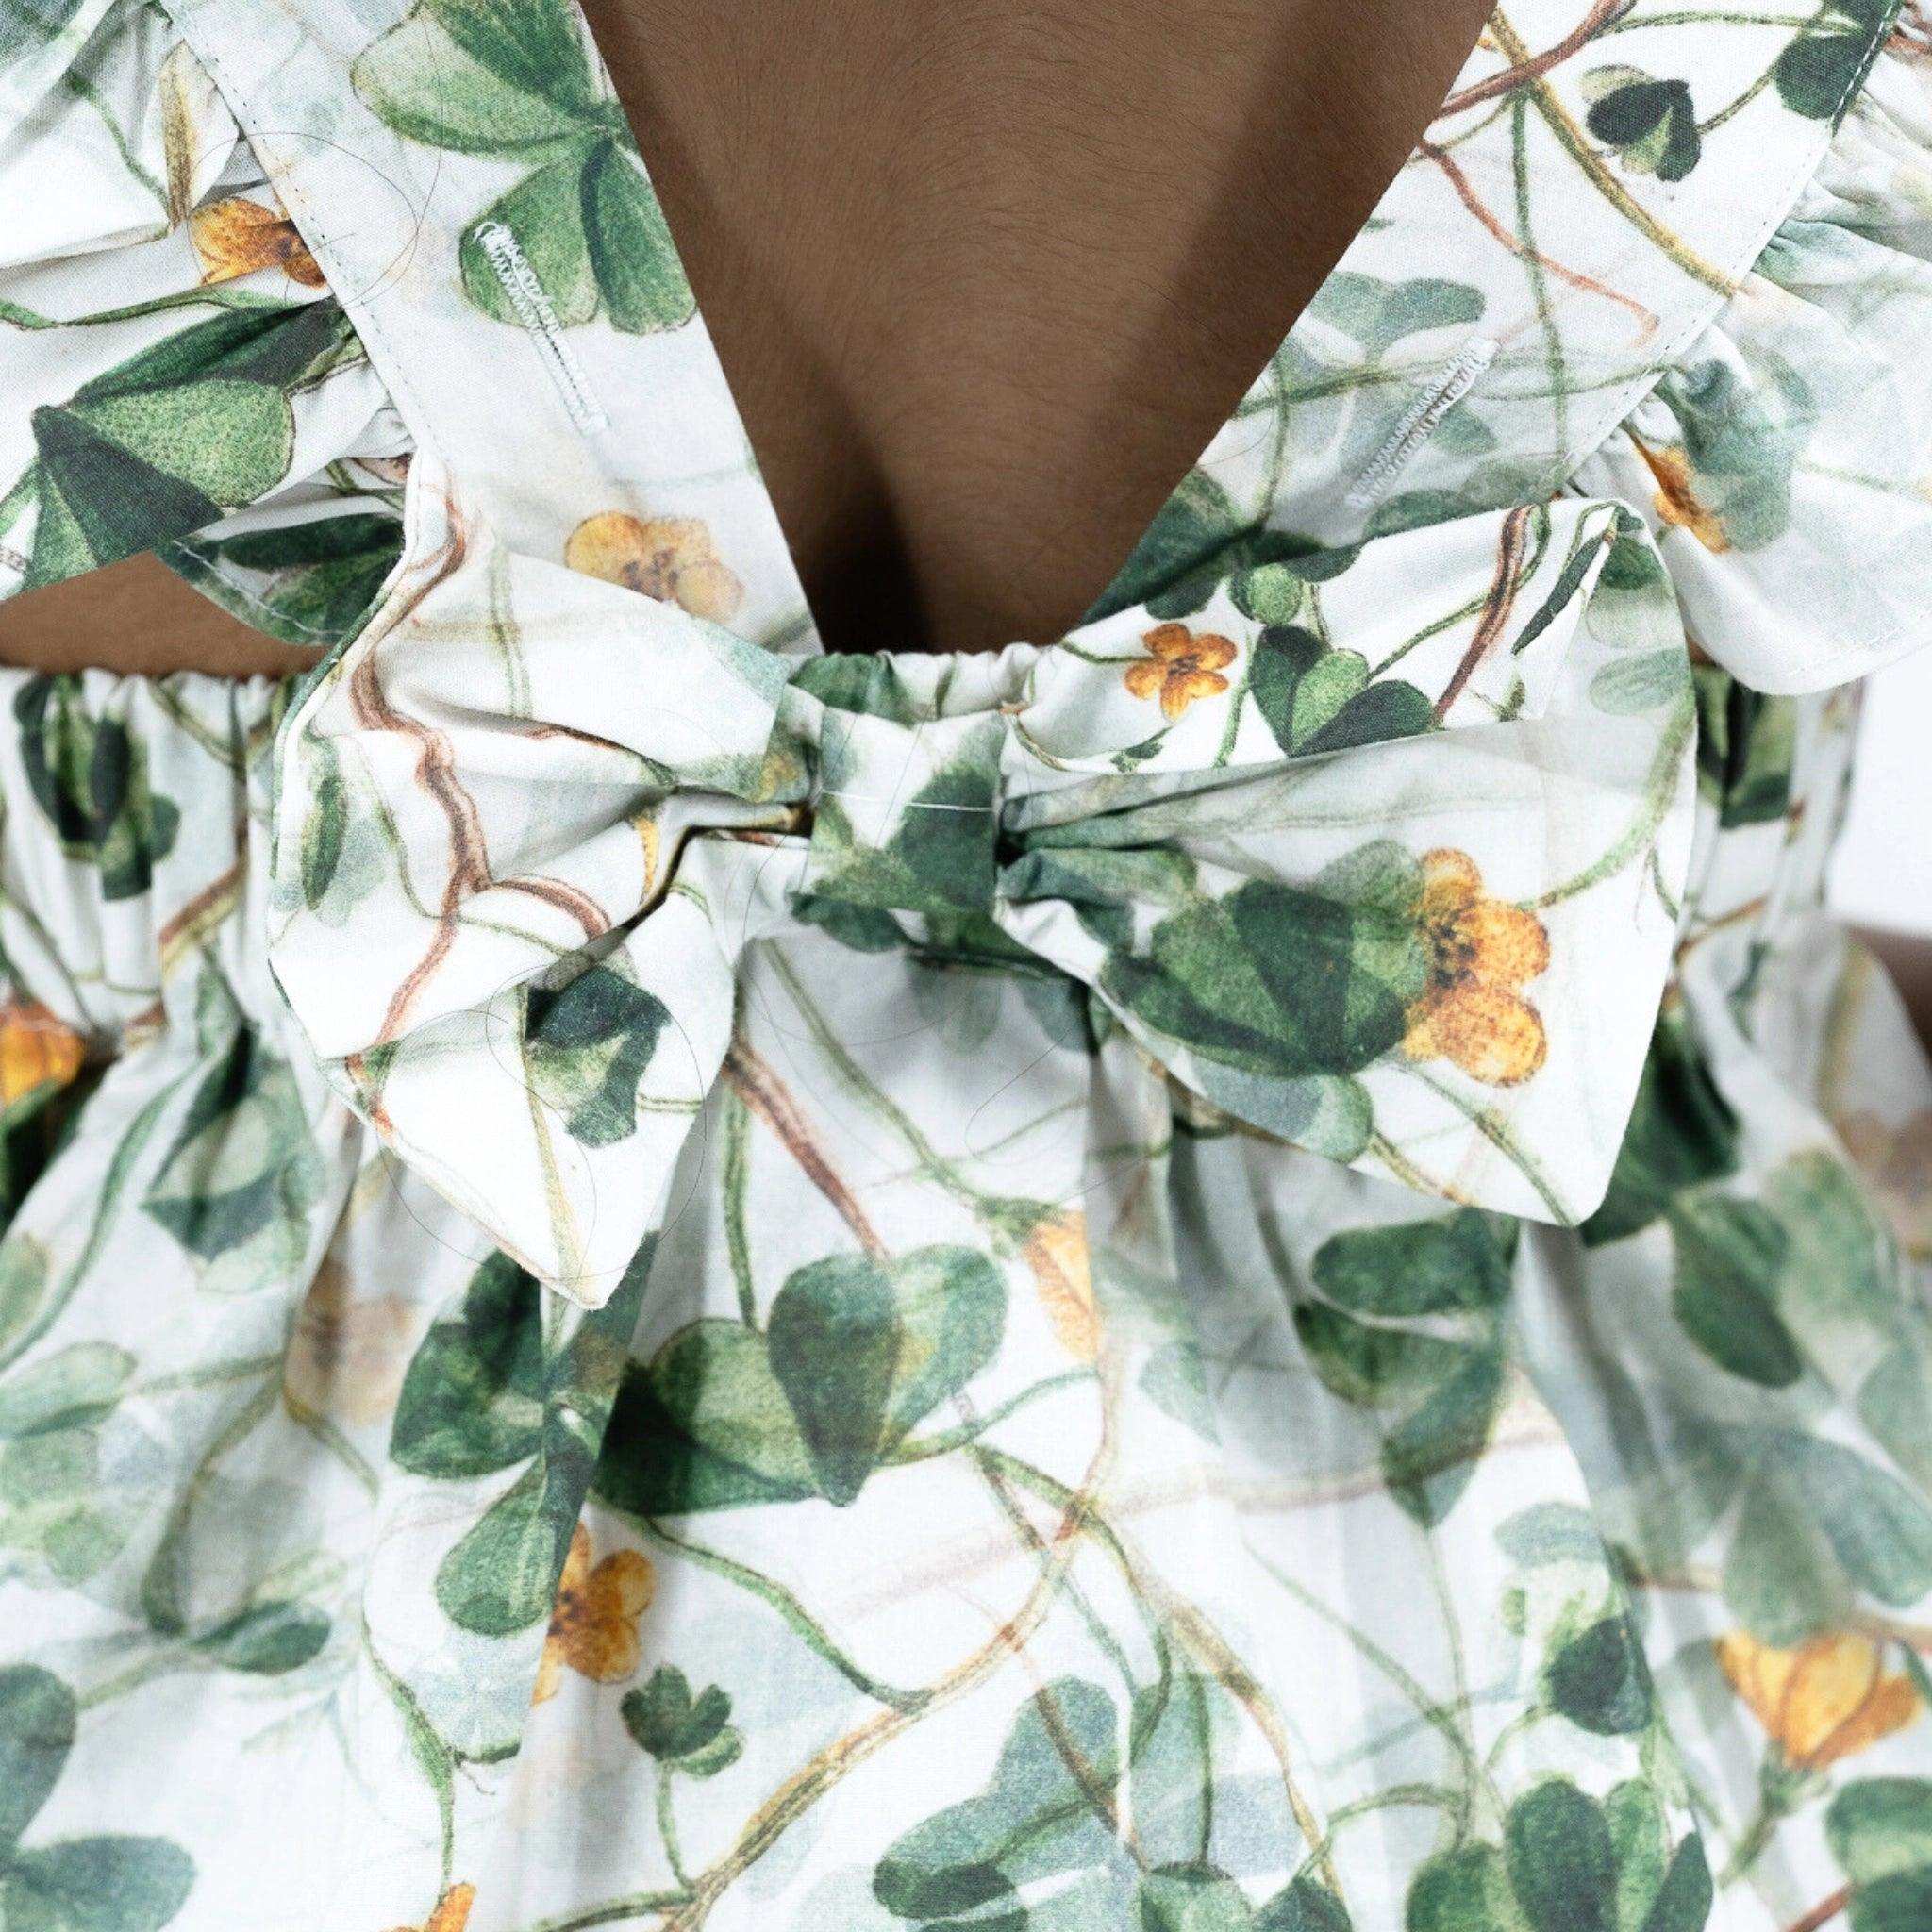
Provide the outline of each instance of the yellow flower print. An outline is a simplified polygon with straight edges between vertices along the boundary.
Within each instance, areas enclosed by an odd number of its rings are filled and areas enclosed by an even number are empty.
[[[449,1887],[425,1922],[418,1927],[396,1927],[393,1932],[464,1932],[475,1901],[475,1890],[473,1884],[463,1883]]]
[[[1224,636],[1210,633],[1196,636],[1183,624],[1168,621],[1144,633],[1141,641],[1151,656],[1131,664],[1124,675],[1126,688],[1137,699],[1158,697],[1164,717],[1176,721],[1195,699],[1215,695],[1228,689],[1228,681],[1220,672],[1237,658],[1237,646]]]
[[[1840,1118],[1834,1124],[1845,1149],[1869,1184],[1902,1245],[1916,1257],[1932,1257],[1932,1109],[1924,1109],[1893,1127],[1873,1112],[1861,1111]]]
[[[740,579],[715,556],[709,529],[701,520],[691,518],[642,519],[616,511],[592,515],[579,524],[567,541],[563,559],[570,568],[663,601],[674,601],[694,616],[724,624],[736,612],[743,594]]]
[[[641,1653],[637,1624],[655,1592],[655,1574],[649,1560],[639,1551],[619,1548],[592,1566],[591,1538],[582,1524],[574,1530],[538,1672],[533,1702],[544,1702],[556,1692],[565,1665],[594,1681],[610,1684],[635,1672]]]
[[[417,1337],[417,1317],[409,1303],[387,1294],[357,1298],[342,1264],[331,1255],[320,1264],[297,1316],[284,1364],[284,1394],[291,1408],[312,1416],[328,1415],[357,1425],[376,1423],[394,1408]]]
[[[8,1107],[43,1086],[61,1087],[75,1078],[86,1058],[85,1037],[66,1025],[52,1010],[35,1000],[15,996],[0,1004],[0,1108]]]
[[[1654,499],[1655,511],[1663,522],[1687,528],[1707,550],[1718,554],[1732,547],[1718,515],[1700,501],[1693,491],[1688,455],[1681,447],[1656,452],[1639,442],[1638,451],[1658,485]]]
[[[1480,871],[1466,853],[1440,847],[1424,855],[1421,917],[1429,964],[1425,989],[1409,1008],[1402,1052],[1413,1060],[1445,1058],[1474,1078],[1497,1086],[1519,1084],[1534,1075],[1545,1061],[1546,1039],[1541,1016],[1517,990],[1545,971],[1549,958],[1547,933],[1536,916],[1483,894]]]
[[[1871,1638],[1856,1633],[1820,1635],[1790,1650],[1769,1646],[1742,1629],[1717,1640],[1717,1657],[1727,1682],[1757,1718],[1788,1764],[1800,1771],[1819,1772],[1911,1724],[1921,1708],[1918,1691],[1908,1676],[1884,1674],[1880,1647]]]
[[[1075,1210],[1051,1213],[1035,1225],[1023,1246],[1023,1255],[1035,1278],[1042,1306],[1062,1347],[1076,1359],[1091,1363],[1098,1357],[1100,1335],[1099,1316],[1093,1291],[1085,1216]]]
[[[189,218],[190,237],[202,271],[200,278],[203,285],[220,284],[270,267],[280,267],[293,281],[313,289],[324,286],[324,275],[292,224],[280,210],[240,195],[213,201],[195,209]]]

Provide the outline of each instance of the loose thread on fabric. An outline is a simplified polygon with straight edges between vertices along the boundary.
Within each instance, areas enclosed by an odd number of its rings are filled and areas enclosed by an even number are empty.
[[[965,805],[913,799],[902,801],[891,795],[866,794],[826,790],[817,793],[817,797],[844,799],[856,802],[897,807],[905,810],[918,809],[982,814],[992,813],[998,809],[994,805]]]

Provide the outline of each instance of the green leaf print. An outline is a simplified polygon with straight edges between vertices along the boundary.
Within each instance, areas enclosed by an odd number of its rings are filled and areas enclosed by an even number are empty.
[[[984,1794],[948,1807],[901,1836],[886,1851],[874,1872],[874,1897],[894,1916],[926,1925],[970,1915],[973,1925],[1023,1927],[1027,1922],[1017,1887],[1030,1880],[1111,1863],[1118,1841],[1101,1805],[1121,1775],[1122,1722],[1114,1701],[1103,1689],[1079,1678],[1062,1678],[1042,1688],[1018,1712]]]
[[[1504,1364],[1498,1317],[1508,1290],[1510,1246],[1481,1213],[1467,1209],[1448,1217],[1333,1235],[1315,1254],[1310,1275],[1328,1301],[1303,1300],[1294,1308],[1295,1330],[1315,1372],[1343,1400],[1374,1412],[1383,1432],[1382,1468],[1397,1503],[1425,1526],[1442,1520],[1458,1499],[1487,1441],[1502,1401]],[[1395,1325],[1416,1316],[1427,1320],[1427,1327]],[[1460,1316],[1452,1327],[1440,1318]]]
[[[1703,1054],[1681,1013],[1666,1012],[1660,1019],[1646,1058],[1632,1114],[1604,1203],[1579,1230],[1586,1246],[1600,1245],[1633,1234],[1665,1213],[1685,1189],[1734,1174],[1738,1168],[1738,1122],[1711,1077]]]
[[[768,1342],[774,1373],[787,1396],[823,1493],[837,1506],[850,1504],[878,1461],[903,1339],[893,1287],[882,1267],[860,1255],[814,1264],[791,1275],[773,1307]]]
[[[545,1389],[541,1291],[535,1279],[500,1252],[490,1257],[473,1277],[459,1311],[432,1324],[406,1371],[395,1411],[390,1454],[396,1466],[419,1474],[453,1479],[487,1474],[522,1462],[534,1455],[541,1440]]]
[[[205,1263],[236,1256],[236,1266],[224,1271],[224,1285],[251,1286],[307,1243],[306,1211],[323,1185],[321,1164],[292,1073],[252,1026],[240,1025],[221,1059],[204,1078],[177,1129],[174,1143],[142,1200],[143,1210]],[[241,1265],[242,1250],[262,1263],[259,1271]]]
[[[694,1512],[807,1498],[818,1494],[814,1470],[761,1334],[734,1321],[707,1317],[669,1337],[647,1366],[628,1372],[621,1388],[593,1479],[594,1491],[610,1505],[645,1516]]]
[[[695,312],[695,301],[656,194],[627,140],[600,134],[534,173],[494,203],[465,232],[458,250],[465,291],[482,311],[507,324],[524,321],[491,257],[494,237],[508,232],[542,289],[559,325],[573,327],[604,312],[616,329],[632,334],[653,333],[683,326]]]
[[[632,146],[608,139],[593,147],[584,162],[581,184],[585,240],[595,277],[614,328],[636,335],[680,327],[693,316],[696,303],[659,202]]]
[[[1349,1914],[1326,1887],[1304,1875],[1257,1907],[1211,1855],[1211,1739],[1220,1690],[1192,1677],[1138,1690],[1125,1725],[1112,1695],[1080,1677],[1061,1677],[1021,1705],[982,1794],[949,1806],[898,1837],[874,1869],[874,1896],[890,1913],[928,1932],[989,1928],[1121,1926],[1134,1932],[1351,1932]],[[1167,1802],[1169,1781],[1186,1784],[1186,1806]],[[1131,1856],[1118,1822],[1135,1824]],[[1168,1734],[1179,1750],[1173,1761],[1162,1747]]]
[[[431,1324],[404,1375],[391,1433],[391,1460],[414,1474],[460,1482],[515,1467],[519,1472],[439,1564],[435,1588],[438,1604],[455,1624],[484,1635],[505,1637],[548,1617],[610,1407],[655,1246],[646,1240],[608,1301],[546,1344],[544,1334],[545,1297],[535,1279],[499,1252],[475,1270],[457,1308]]]
[[[574,108],[595,104],[598,97],[586,42],[573,8],[557,0],[425,0],[418,11],[442,27],[464,54],[505,82],[532,93],[546,94]]]
[[[638,1092],[669,1015],[660,999],[611,966],[599,964],[583,971],[557,991],[529,990],[524,1052],[530,1085],[540,1099],[566,1116],[569,1134],[588,1146],[605,1146],[635,1132]]]
[[[1253,1932],[1353,1932],[1354,1922],[1341,1901],[1320,1882],[1304,1875],[1258,1909],[1253,1921]]]
[[[329,1618],[312,1604],[279,1600],[254,1605],[196,1639],[194,1647],[226,1668],[256,1675],[275,1676],[300,1667],[315,1657],[326,1642],[330,1628]]]
[[[888,1257],[839,1256],[794,1270],[773,1301],[768,1334],[719,1318],[691,1324],[669,1338],[646,1368],[628,1376],[617,1403],[593,1483],[604,1500],[643,1515],[673,1514],[818,1496],[842,1507],[854,1501],[875,1470],[934,1408],[963,1390],[995,1354],[1004,1329],[1007,1290],[992,1263],[975,1250],[936,1245]]]
[[[1825,1815],[1825,1830],[1834,1855],[1846,1876],[1862,1888],[1914,1871],[1932,1872],[1932,1780],[1892,1777],[1862,1779],[1847,1784],[1836,1793]]]
[[[1851,1932],[1916,1932],[1932,1916],[1932,1780],[1895,1777],[1868,1779],[1847,1784],[1834,1796],[1825,1816],[1826,1834],[1833,1852],[1852,1886]]]
[[[624,1723],[640,1748],[658,1761],[701,1780],[714,1775],[735,1762],[742,1748],[741,1735],[730,1724],[731,1698],[717,1685],[708,1686],[693,1699],[685,1674],[674,1666],[659,1666],[644,1686],[625,1693],[620,1707]]]
[[[1537,1785],[1512,1804],[1505,1825],[1505,1857],[1510,1889],[1528,1932],[1624,1932],[1620,1897],[1619,1848],[1606,1807],[1560,1776]],[[1700,1840],[1690,1837],[1679,1846],[1644,1917],[1635,1922],[1645,1932],[1695,1932],[1707,1922],[1714,1895]]]
[[[1394,1500],[1417,1521],[1428,1526],[1443,1520],[1461,1495],[1490,1440],[1504,1394],[1504,1362],[1500,1346],[1486,1341],[1460,1348],[1453,1366],[1434,1379],[1422,1403],[1385,1434],[1382,1465]]]
[[[1656,79],[1635,68],[1610,65],[1585,75],[1581,90],[1591,105],[1585,123],[1591,134],[1618,154],[1625,169],[1653,175],[1665,181],[1681,181],[1695,166],[1701,155],[1701,141],[1690,88],[1682,79]]]
[[[1287,1078],[1357,1073],[1397,1046],[1407,1032],[1408,1007],[1424,991],[1428,964],[1419,916],[1423,875],[1415,858],[1385,841],[1357,852],[1302,889],[1252,879],[1223,899],[1197,901],[1155,926],[1144,954],[1115,952],[1103,969],[1104,988],[1154,1029],[1207,1057],[1250,1074]]]
[[[0,1546],[36,1558],[56,1581],[73,1585],[98,1574],[120,1553],[136,1508],[149,1499],[136,1478],[123,1474],[121,1484],[133,1483],[134,1508],[126,1490],[115,1496],[103,1470],[99,1424],[95,1421],[71,1425],[57,1424],[25,1431],[0,1443]]]
[[[53,1675],[28,1666],[0,1671],[0,1856],[9,1856],[57,1784],[74,1740],[76,1714],[71,1692]]]
[[[908,725],[918,723],[919,713],[906,688],[899,667],[886,655],[831,652],[801,659],[791,681],[798,688],[811,694],[831,709],[885,719]]]
[[[1790,364],[1774,358],[1756,379],[1741,378],[1728,363],[1713,360],[1671,370],[1659,382],[1657,392],[1677,417],[1691,494],[1714,520],[1724,542],[1746,552],[1765,547],[1784,534],[1789,525],[1791,482],[1795,466],[1812,431],[1817,408],[1809,382]]]
[[[1222,485],[1206,470],[1195,469],[1172,492],[1112,582],[1080,620],[1086,625],[1143,603],[1156,619],[1178,619],[1199,610],[1227,573],[1289,559],[1310,548],[1306,540],[1263,527],[1239,511]]]
[[[1525,1932],[1526,1922],[1511,1892],[1504,1858],[1494,1846],[1474,1843],[1424,1864],[1410,1886],[1405,1915],[1406,1932]]]
[[[1791,698],[1754,692],[1715,665],[1697,665],[1692,672],[1698,716],[1697,778],[1701,794],[1718,804],[1721,824],[1726,827],[1776,821],[1784,816],[1790,802],[1797,710]]]
[[[1439,277],[1415,277],[1396,283],[1351,271],[1332,274],[1308,308],[1310,316],[1354,339],[1371,359],[1377,359],[1408,336],[1437,329],[1461,327],[1480,320],[1485,307],[1483,291],[1469,284]]]
[[[1843,1627],[1857,1612],[1861,1594],[1892,1608],[1907,1608],[1932,1587],[1932,1510],[1898,1480],[1845,1445],[1789,1430],[1737,1431],[1734,1447],[1742,1502],[1724,1567],[1724,1594],[1734,1614],[1764,1642],[1789,1648],[1809,1636]]]
[[[1888,1877],[1857,1891],[1853,1902],[1850,1923],[1851,1932],[1918,1932],[1932,1920],[1932,1869]]]
[[[546,296],[558,323],[567,327],[590,321],[598,311],[600,293],[584,227],[584,158],[573,152],[532,172],[491,205],[465,230],[458,247],[464,291],[473,304],[497,321],[516,325],[522,320],[485,243],[499,231],[508,229]]]
[[[492,237],[508,236],[561,326],[579,326],[601,313],[622,333],[647,334],[681,327],[695,312],[694,298],[655,191],[647,178],[621,108],[606,92],[574,8],[555,0],[425,0],[358,58],[352,72],[357,90],[390,128],[429,146],[529,162],[531,170],[470,222],[458,249],[464,291],[480,311],[508,325],[525,322],[491,256]]]
[[[304,902],[312,908],[324,902],[341,861],[348,823],[348,802],[338,753],[327,740],[322,740],[317,761],[320,773],[303,824],[300,872]]]
[[[82,0],[0,0],[0,57],[10,57],[53,38],[75,16]]]
[[[1007,1291],[986,1256],[969,1248],[927,1247],[882,1261],[860,1256],[835,1257],[794,1271],[772,1304],[768,1342],[774,1373],[791,1406],[824,1496],[837,1506],[852,1502],[875,1466],[940,1403],[959,1392],[995,1354],[1004,1328]]]
[[[608,113],[573,9],[555,0],[423,0],[405,18],[364,51],[352,66],[352,79],[358,92],[391,129],[426,145],[477,156],[515,156],[580,137],[586,122]]]
[[[1545,1669],[1545,1687],[1551,1705],[1582,1729],[1606,1737],[1638,1732],[1648,1724],[1654,1706],[1650,1679],[1640,1639],[1626,1615],[1620,1613],[1603,1618],[1566,1643],[1550,1657]]]
[[[85,1427],[111,1412],[136,1368],[135,1358],[123,1349],[99,1341],[74,1343],[28,1363],[0,1384],[0,1439],[22,1438],[52,1430]]]
[[[1393,1317],[1481,1310],[1500,1306],[1509,1291],[1509,1253],[1484,1214],[1465,1209],[1445,1218],[1349,1232],[1332,1238],[1318,1251],[1311,1267],[1314,1282],[1329,1299],[1362,1315]]]
[[[1285,754],[1312,756],[1355,745],[1415,735],[1434,727],[1429,699],[1415,686],[1395,678],[1370,684],[1367,661],[1357,652],[1331,648],[1310,631],[1295,626],[1270,625],[1261,631],[1251,657],[1250,690],[1258,709]]]
[[[192,535],[222,515],[269,493],[286,475],[295,444],[291,394],[333,367],[360,357],[359,345],[340,308],[331,300],[225,313],[175,332],[84,384],[64,405],[45,405],[33,413],[39,508],[26,587],[57,581]]]
[[[1883,31],[1895,11],[1895,0],[1827,0],[1808,31],[1790,41],[1780,50],[1773,73],[1779,96],[1790,110],[1815,120],[1838,120],[1883,38]]]
[[[489,1636],[508,1636],[544,1621],[551,1613],[583,1491],[576,1458],[567,1453],[535,1461],[488,1509],[439,1565],[435,1585],[436,1601],[450,1620],[464,1629]]]
[[[939,769],[905,804],[897,824],[882,846],[867,847],[856,835],[851,821],[834,798],[822,801],[817,809],[813,833],[813,853],[824,869],[814,880],[810,896],[863,910],[908,909],[938,917],[982,911],[992,904],[996,872],[995,818],[996,773],[990,763],[965,757]],[[854,933],[848,920],[832,927],[841,939]],[[987,933],[1009,952],[1013,950],[987,921]],[[863,945],[871,929],[861,926],[854,937]]]
[[[1728,1372],[1769,1388],[1787,1388],[1803,1374],[1804,1363],[1795,1341],[1776,1310],[1771,1289],[1784,1264],[1788,1242],[1777,1218],[1756,1201],[1690,1193],[1673,1205],[1668,1216],[1674,1248],[1674,1307],[1681,1325],[1702,1350]]]
[[[334,646],[359,630],[401,554],[401,522],[391,514],[359,511],[323,517],[268,530],[214,539],[186,540],[160,547],[161,559],[185,579],[234,614],[285,641],[304,647]]]
[[[173,1921],[186,1901],[195,1877],[192,1862],[177,1845],[158,1837],[101,1835],[58,1839],[38,1847],[22,1847],[20,1840],[46,1803],[64,1770],[77,1736],[78,1711],[73,1693],[61,1681],[38,1666],[21,1665],[0,1670],[0,1924],[34,1932],[156,1932]]]
[[[1270,563],[1237,574],[1226,582],[1230,599],[1243,615],[1263,625],[1283,626],[1293,625],[1307,600],[1308,579],[1290,563]]]
[[[173,800],[150,791],[144,749],[117,719],[92,716],[78,674],[31,679],[16,694],[14,709],[21,735],[21,754],[30,787],[68,856],[97,866],[104,896],[109,900],[132,897],[149,889],[155,861],[173,850],[180,817]]]
[[[1154,1868],[1141,1876],[1136,1889],[1135,1932],[1252,1932],[1255,1918],[1241,1887],[1225,1874],[1208,1866],[1177,1865]]]
[[[75,435],[87,436],[130,458],[116,480],[130,484],[142,470],[170,488],[179,483],[209,503],[227,507],[246,503],[270,490],[286,473],[292,446],[292,418],[286,399],[275,390],[255,382],[205,377],[183,385],[76,400],[66,411],[43,410],[36,422],[42,460],[65,484],[75,474]]]
[[[45,1300],[50,1284],[48,1255],[43,1243],[16,1231],[0,1241],[0,1363],[10,1361],[17,1346],[31,1328]]]

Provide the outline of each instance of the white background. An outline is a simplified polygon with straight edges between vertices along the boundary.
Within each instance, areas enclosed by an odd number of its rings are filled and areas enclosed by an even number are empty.
[[[1843,919],[1855,924],[1932,936],[1932,736],[1925,727],[1932,719],[1932,650],[1919,652],[1874,675],[1867,683],[1849,813],[1827,884],[1831,902]]]

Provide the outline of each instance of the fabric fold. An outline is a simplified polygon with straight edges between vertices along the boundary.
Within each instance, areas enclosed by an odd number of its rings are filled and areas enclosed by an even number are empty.
[[[1902,30],[1884,42],[1820,163],[1733,294],[1570,483],[1580,494],[1618,496],[1647,515],[1675,582],[1692,641],[1733,675],[1763,693],[1798,694],[1849,683],[1921,647],[1932,634],[1932,508],[1924,458],[1932,443],[1932,232],[1923,208],[1925,157],[1932,141],[1932,68],[1918,39]]]

